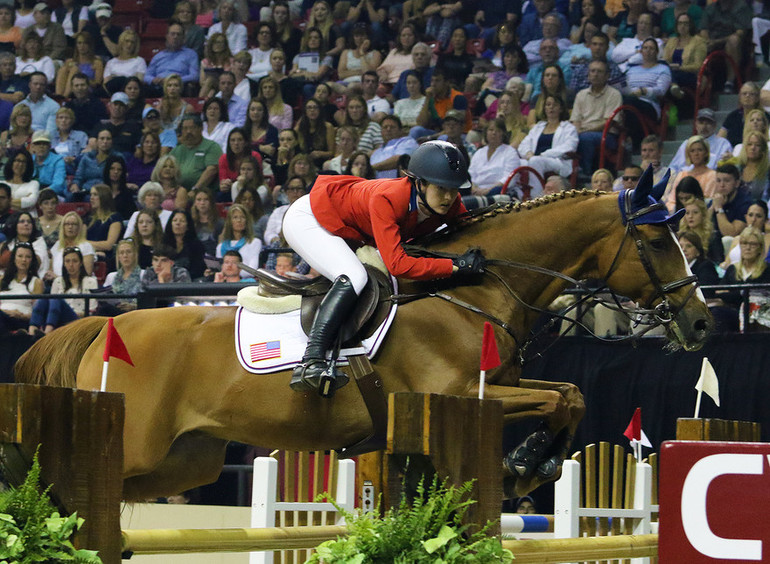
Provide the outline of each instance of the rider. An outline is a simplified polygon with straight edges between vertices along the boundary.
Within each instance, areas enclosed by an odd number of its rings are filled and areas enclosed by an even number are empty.
[[[406,178],[367,180],[351,176],[318,176],[311,192],[295,202],[286,213],[283,225],[284,236],[289,245],[311,266],[334,283],[321,303],[309,334],[309,341],[301,363],[295,368],[291,382],[292,390],[319,389],[323,373],[327,370],[326,352],[333,342],[347,314],[352,310],[357,298],[367,283],[367,272],[349,245],[374,244],[378,249],[391,275],[420,280],[445,278],[455,274],[473,274],[483,272],[485,262],[479,250],[470,250],[457,258],[420,258],[407,255],[402,246],[402,241],[431,232],[465,210],[458,192],[459,188],[468,185],[469,178],[467,161],[455,145],[443,141],[431,141],[420,146],[412,154]]]

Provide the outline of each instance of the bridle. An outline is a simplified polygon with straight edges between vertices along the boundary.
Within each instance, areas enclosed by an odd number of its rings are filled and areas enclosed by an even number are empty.
[[[518,350],[519,363],[523,366],[530,360],[526,355],[527,348],[549,330],[558,321],[567,321],[570,326],[559,334],[559,338],[563,336],[576,324],[593,337],[603,341],[615,342],[638,339],[654,328],[670,324],[695,294],[697,287],[697,278],[692,274],[664,285],[651,261],[638,228],[639,223],[661,223],[650,219],[650,215],[665,212],[665,205],[651,199],[647,206],[634,210],[632,204],[632,190],[622,190],[619,195],[619,206],[625,229],[623,238],[598,288],[593,288],[581,281],[560,272],[540,266],[503,259],[486,259],[487,267],[511,268],[546,275],[563,280],[581,290],[583,295],[561,313],[549,311],[524,301],[496,269],[487,269],[484,274],[493,277],[515,301],[530,311],[550,316],[551,320],[539,330],[521,341],[510,324],[476,306],[436,288],[417,294],[398,294],[391,297],[395,303],[405,303],[427,297],[437,298],[472,312],[499,326],[514,339]],[[639,258],[654,288],[654,292],[643,306],[627,307],[618,296],[606,283],[617,268],[627,240],[634,242]],[[568,317],[569,313],[590,301],[595,302],[623,315],[636,326],[644,326],[641,330],[631,335],[609,338],[597,334],[579,319]],[[457,258],[456,254],[429,250],[421,246],[405,245],[410,254],[437,258]],[[693,285],[684,300],[678,305],[672,304],[668,295],[686,285]],[[470,218],[497,212],[511,204],[497,204],[469,213]],[[435,235],[440,236],[454,232],[453,228],[446,228]],[[554,339],[546,348],[550,348],[559,339]],[[661,300],[656,306],[652,305],[657,299]],[[545,349],[534,355],[539,357]]]
[[[636,222],[650,214],[660,211],[665,212],[666,206],[661,202],[655,202],[634,211],[632,209],[632,190],[622,190],[619,195],[619,203],[623,220],[626,227],[626,233],[614,258],[607,275],[604,279],[606,281],[614,269],[626,240],[629,238],[633,240],[640,260],[655,290],[654,294],[646,301],[645,308],[649,308],[656,299],[661,298],[660,303],[653,308],[654,315],[661,325],[670,323],[689,301],[695,293],[697,286],[697,277],[691,274],[680,279],[666,284],[662,283],[647,253]],[[686,285],[693,285],[685,298],[679,306],[672,307],[667,295]]]

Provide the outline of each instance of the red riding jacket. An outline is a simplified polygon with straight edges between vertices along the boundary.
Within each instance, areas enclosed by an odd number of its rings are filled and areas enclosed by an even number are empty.
[[[311,208],[318,222],[331,233],[345,239],[375,245],[378,249],[391,275],[420,280],[450,277],[453,264],[450,259],[417,258],[407,255],[401,243],[418,236],[430,233],[448,220],[466,211],[459,195],[447,214],[443,216],[432,215],[418,224],[417,193],[409,178],[366,180],[352,176],[318,176],[310,193]]]

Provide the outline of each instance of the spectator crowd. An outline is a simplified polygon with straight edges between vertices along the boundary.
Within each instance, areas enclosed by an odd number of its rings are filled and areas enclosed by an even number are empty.
[[[696,89],[711,87],[731,94],[739,82],[732,65],[719,63],[708,84],[695,79],[709,52],[725,51],[740,70],[767,60],[770,18],[762,3],[739,0],[605,0],[460,1],[444,3],[427,0],[170,0],[145,2],[142,13],[122,0],[107,2],[0,0],[0,272],[0,294],[80,293],[108,285],[117,294],[132,294],[149,284],[195,281],[234,282],[252,279],[238,264],[265,266],[290,277],[314,274],[295,254],[286,251],[280,227],[287,206],[312,189],[317,174],[346,174],[368,179],[403,177],[412,152],[424,141],[438,138],[455,144],[467,158],[471,180],[462,197],[467,209],[584,186],[608,190],[633,187],[643,168],[651,165],[659,179],[669,167],[673,173],[663,201],[672,209],[686,209],[679,233],[686,257],[703,281],[770,281],[766,266],[770,87],[743,81],[738,92],[739,106],[720,123],[707,106],[692,114]],[[86,314],[84,300],[73,298],[34,300],[0,300],[0,330],[45,332]],[[662,162],[662,137],[642,134],[643,126],[660,132],[677,117],[695,119],[696,135],[686,139],[670,163]],[[618,169],[599,169],[601,143],[610,154],[624,141],[620,131],[629,131],[631,163],[617,163]],[[709,296],[730,328],[738,303],[732,294]],[[102,313],[113,315],[134,307],[130,300],[92,300]]]

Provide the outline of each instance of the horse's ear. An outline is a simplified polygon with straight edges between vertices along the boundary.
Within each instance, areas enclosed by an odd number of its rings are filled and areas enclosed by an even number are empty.
[[[651,194],[653,173],[651,164],[642,174],[635,188],[632,192],[632,209],[637,210],[645,207],[649,205],[648,196]]]
[[[669,181],[669,180],[672,171],[668,168],[663,178],[656,184],[653,187],[650,195],[657,201],[658,201],[662,198]]]

